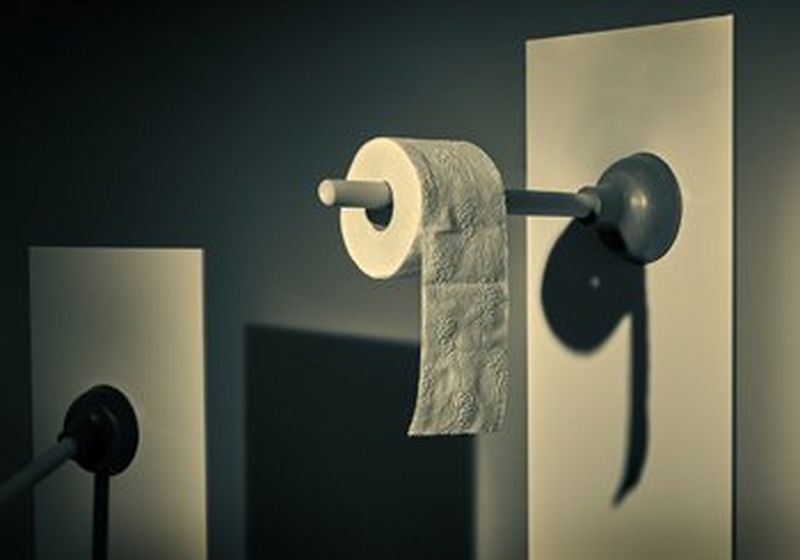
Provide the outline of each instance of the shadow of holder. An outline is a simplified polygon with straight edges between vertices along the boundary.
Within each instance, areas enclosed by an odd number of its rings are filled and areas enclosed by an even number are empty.
[[[545,268],[541,297],[547,321],[560,341],[575,352],[588,353],[595,351],[610,337],[622,318],[631,314],[631,353],[629,419],[627,449],[620,481],[612,503],[617,507],[638,484],[643,474],[647,456],[649,432],[648,405],[648,324],[644,265],[623,259],[608,248],[608,239],[603,239],[603,234],[574,220],[559,238],[549,256]]]

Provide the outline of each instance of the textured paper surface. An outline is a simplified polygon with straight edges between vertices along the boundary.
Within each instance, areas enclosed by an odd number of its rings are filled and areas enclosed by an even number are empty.
[[[490,432],[498,429],[504,417],[508,371],[507,340],[508,297],[506,217],[502,178],[490,158],[479,148],[467,142],[379,138],[367,143],[356,156],[348,174],[349,179],[386,180],[392,189],[395,209],[402,219],[402,227],[394,230],[392,222],[378,234],[362,210],[345,210],[342,215],[343,234],[351,256],[370,275],[370,264],[381,270],[394,269],[391,277],[421,269],[421,353],[417,400],[409,435],[427,435]],[[380,260],[386,246],[407,248],[391,257],[396,260],[389,268]],[[356,238],[358,228],[365,230],[364,237]]]

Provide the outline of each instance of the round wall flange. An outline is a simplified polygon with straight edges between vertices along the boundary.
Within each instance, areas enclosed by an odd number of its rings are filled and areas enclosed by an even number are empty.
[[[80,395],[70,406],[65,416],[62,432],[59,436],[59,440],[69,436],[76,441],[77,451],[74,459],[81,467],[90,472],[109,476],[117,474],[125,470],[134,458],[138,446],[139,434],[138,424],[135,412],[127,397],[119,390],[109,385],[96,385]]]
[[[612,249],[632,261],[643,264],[657,260],[669,250],[677,237],[682,215],[682,201],[678,181],[666,162],[654,154],[641,152],[618,160],[605,170],[595,187],[587,187],[581,191],[595,194],[600,202],[599,212],[588,220],[594,223],[602,240]]]

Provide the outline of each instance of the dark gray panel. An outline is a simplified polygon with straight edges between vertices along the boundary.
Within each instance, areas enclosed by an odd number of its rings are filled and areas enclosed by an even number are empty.
[[[379,560],[471,559],[473,535],[472,440],[466,436],[408,438],[406,432],[414,405],[419,350],[417,346],[376,340],[252,326],[246,332],[247,517],[250,558],[341,558]]]

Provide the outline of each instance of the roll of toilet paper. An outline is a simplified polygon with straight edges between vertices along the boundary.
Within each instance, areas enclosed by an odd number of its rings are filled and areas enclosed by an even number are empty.
[[[507,274],[507,242],[505,200],[501,176],[491,159],[478,146],[462,141],[376,138],[361,146],[346,177],[350,180],[381,180],[389,183],[393,202],[388,221],[379,221],[362,209],[342,208],[340,220],[342,235],[349,254],[358,267],[369,276],[385,280],[421,270],[421,356],[416,406],[409,430],[409,435],[426,435],[492,432],[500,427],[505,410],[508,369],[507,344],[508,291]]]

